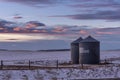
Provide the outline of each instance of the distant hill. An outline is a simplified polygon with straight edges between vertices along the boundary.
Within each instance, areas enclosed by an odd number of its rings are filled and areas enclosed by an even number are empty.
[[[4,49],[0,49],[0,51],[7,51],[20,52],[33,52],[31,51],[36,52],[49,52],[62,51],[70,51],[70,49],[54,49],[42,50],[33,50],[35,51],[31,50],[10,50]]]
[[[120,51],[120,49],[112,49],[110,50],[105,50],[108,51]]]
[[[6,49],[0,49],[0,51],[9,51]]]
[[[37,50],[37,52],[49,52],[62,51],[70,51],[70,49],[51,49],[49,50]]]

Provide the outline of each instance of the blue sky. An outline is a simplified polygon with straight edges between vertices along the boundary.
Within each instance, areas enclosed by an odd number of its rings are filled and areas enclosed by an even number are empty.
[[[79,25],[79,26],[83,25],[87,25],[93,27],[116,27],[120,26],[119,21],[119,13],[120,1],[118,0],[24,0],[1,0],[0,3],[0,9],[2,13],[0,13],[2,19],[3,19],[11,21],[18,21],[22,22],[33,21],[39,21],[44,23],[47,25],[51,26],[60,24],[65,25]],[[18,15],[16,16],[21,16],[22,18],[18,20],[16,20],[13,18],[17,13]],[[97,16],[92,16],[95,15]],[[86,17],[88,18],[85,18]]]
[[[120,44],[119,39],[120,41],[119,33],[120,35],[120,0],[0,0],[0,38],[1,36],[0,42],[7,42],[5,43],[11,42],[13,45],[13,42],[44,42],[48,42],[48,46],[46,45],[49,49],[49,45],[53,39],[52,45],[55,39],[57,41],[53,44],[56,46],[56,42],[63,45],[64,46],[66,46],[66,42],[68,47],[64,47],[66,48],[70,48],[69,47],[70,42],[76,39],[81,36],[84,37],[91,35],[102,42],[102,45],[104,47],[107,49],[111,49],[113,48],[108,45],[113,45],[115,49],[118,49],[120,46],[116,44]],[[109,44],[107,45],[103,45],[104,43]],[[7,45],[3,45],[1,46],[5,46]],[[14,44],[13,49],[15,46]],[[59,45],[58,48],[60,48]]]

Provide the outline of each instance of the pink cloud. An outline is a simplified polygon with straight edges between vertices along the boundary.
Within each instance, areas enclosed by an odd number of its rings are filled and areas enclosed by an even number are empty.
[[[80,30],[80,32],[79,33],[83,35],[87,35],[89,33],[85,30]]]
[[[17,32],[23,29],[19,28],[21,27],[17,27],[13,28],[13,31],[17,31]]]
[[[61,27],[57,27],[53,29],[52,32],[60,33],[67,32],[67,29]]]
[[[17,19],[22,19],[24,17],[19,16],[15,16],[12,18]]]
[[[113,32],[101,32],[99,31],[95,33],[102,35],[107,34],[109,35],[114,34]]]
[[[46,25],[37,21],[30,21],[26,23],[25,28],[30,29],[30,28],[34,28],[42,26],[44,26]]]
[[[34,29],[36,30],[32,30],[33,33],[47,33],[47,30],[40,30]]]

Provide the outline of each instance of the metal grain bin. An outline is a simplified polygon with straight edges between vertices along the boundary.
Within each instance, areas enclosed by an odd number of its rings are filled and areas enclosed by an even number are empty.
[[[83,40],[81,37],[71,43],[71,58],[72,64],[79,64],[79,42]]]
[[[82,64],[99,64],[100,60],[100,42],[90,36],[89,36],[83,40],[79,43],[79,52],[80,50],[79,55],[79,63]]]

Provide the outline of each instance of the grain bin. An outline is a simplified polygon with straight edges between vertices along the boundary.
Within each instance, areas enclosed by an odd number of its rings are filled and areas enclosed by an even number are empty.
[[[79,63],[82,64],[99,64],[100,60],[100,42],[90,36],[89,36],[83,40],[79,43]]]
[[[81,37],[71,43],[71,58],[72,64],[79,64],[79,42],[83,39]]]

